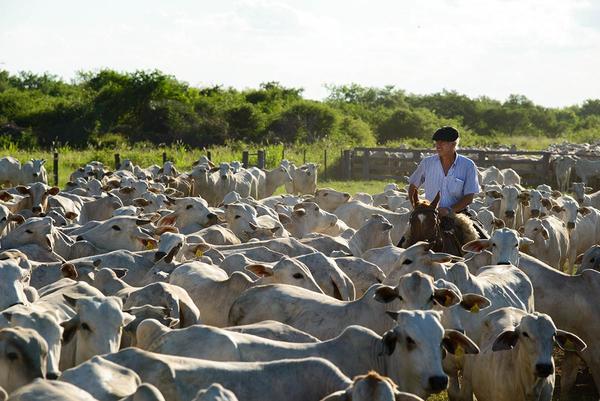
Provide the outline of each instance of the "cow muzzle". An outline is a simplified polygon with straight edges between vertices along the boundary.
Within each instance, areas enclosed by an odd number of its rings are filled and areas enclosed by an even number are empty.
[[[515,214],[515,211],[513,210],[508,210],[505,212],[505,216],[508,218],[514,218]]]
[[[575,228],[575,222],[567,222],[567,229],[571,230]]]
[[[552,364],[550,363],[540,363],[535,365],[535,372],[536,376],[541,378],[545,378],[549,376],[554,373],[554,368]]]
[[[448,377],[446,376],[433,376],[428,379],[428,383],[431,391],[435,393],[440,392],[446,389],[448,385]]]

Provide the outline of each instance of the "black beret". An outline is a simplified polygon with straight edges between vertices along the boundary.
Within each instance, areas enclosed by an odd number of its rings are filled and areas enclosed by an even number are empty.
[[[450,126],[445,126],[438,129],[433,135],[432,140],[436,141],[440,140],[441,141],[453,142],[457,140],[459,136],[458,130]]]

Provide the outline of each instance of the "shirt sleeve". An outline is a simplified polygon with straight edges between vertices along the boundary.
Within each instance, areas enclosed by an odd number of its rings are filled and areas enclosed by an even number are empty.
[[[479,193],[481,190],[478,178],[477,169],[475,164],[471,161],[470,161],[465,180],[463,192],[464,195],[475,194]]]
[[[423,159],[420,163],[417,168],[409,178],[409,184],[416,185],[414,186],[419,187],[424,183],[425,179],[425,159]]]

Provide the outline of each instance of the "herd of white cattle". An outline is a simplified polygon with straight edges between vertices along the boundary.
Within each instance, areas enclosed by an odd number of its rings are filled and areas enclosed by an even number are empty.
[[[411,205],[405,193],[392,183],[376,194],[349,194],[317,186],[317,165],[296,166],[286,161],[272,170],[245,169],[237,162],[216,165],[201,157],[189,172],[179,172],[171,162],[143,169],[126,159],[119,170],[110,172],[101,162],[91,162],[72,173],[65,190],[49,186],[41,159],[22,164],[7,156],[0,163],[0,257],[0,400],[197,401],[215,400],[364,401],[419,400],[447,389],[450,400],[508,401],[551,400],[555,382],[554,345],[565,351],[561,363],[561,400],[571,395],[579,368],[587,366],[597,386],[600,382],[600,283],[600,198],[582,183],[573,185],[574,198],[545,185],[526,190],[515,172],[490,168],[479,172],[483,189],[472,206],[490,236],[464,245],[465,257],[433,252],[423,241],[404,249],[396,246],[408,226]],[[272,195],[283,185],[289,194]]]

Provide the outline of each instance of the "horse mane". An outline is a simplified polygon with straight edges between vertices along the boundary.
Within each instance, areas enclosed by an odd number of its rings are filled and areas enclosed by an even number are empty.
[[[454,218],[454,222],[458,232],[462,234],[461,243],[465,244],[471,241],[479,239],[479,236],[472,222],[469,217],[463,214],[456,214]]]

